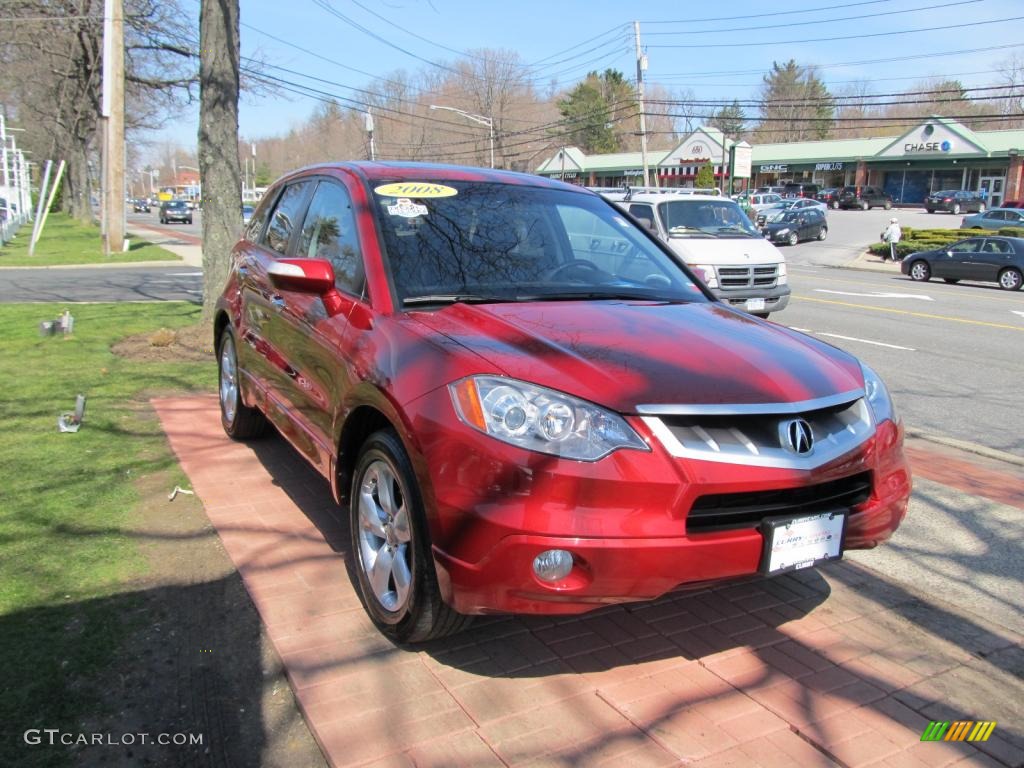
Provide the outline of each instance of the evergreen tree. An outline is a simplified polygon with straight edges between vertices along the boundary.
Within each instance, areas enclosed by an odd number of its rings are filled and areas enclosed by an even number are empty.
[[[826,139],[829,135],[834,122],[835,101],[823,82],[812,67],[802,67],[792,59],[782,65],[774,61],[772,71],[764,76],[760,97],[761,126],[758,139],[763,142],[789,142]]]
[[[721,108],[709,120],[708,125],[720,130],[731,139],[735,139],[743,133],[746,120],[745,112],[735,99],[732,104]]]
[[[695,179],[694,186],[699,189],[710,189],[716,187],[714,170],[709,160],[707,161],[698,169]]]
[[[623,147],[623,134],[633,130],[628,124],[624,129],[617,129],[618,124],[636,111],[636,100],[632,86],[621,72],[609,69],[602,73],[592,72],[565,97],[558,102],[559,111],[568,123],[565,127],[567,142],[576,145],[589,154],[607,153],[621,151]]]

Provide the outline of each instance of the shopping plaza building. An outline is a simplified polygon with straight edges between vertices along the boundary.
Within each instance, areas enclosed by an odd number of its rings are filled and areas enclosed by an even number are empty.
[[[733,190],[795,182],[812,182],[824,187],[867,185],[883,187],[897,204],[919,205],[931,191],[954,189],[985,191],[989,207],[999,207],[1004,201],[1024,197],[1021,154],[1024,149],[1024,130],[973,131],[955,120],[934,116],[899,136],[752,145],[751,179],[733,179]],[[733,141],[717,129],[701,127],[670,150],[648,150],[648,165],[661,187],[693,186],[697,170],[708,161],[713,166],[718,187],[729,189],[728,158]],[[576,147],[565,147],[538,167],[537,174],[587,186],[613,187],[642,184],[642,158],[639,152],[588,156]]]

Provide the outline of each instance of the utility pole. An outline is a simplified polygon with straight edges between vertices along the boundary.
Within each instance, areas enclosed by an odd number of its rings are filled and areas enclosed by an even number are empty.
[[[123,0],[105,0],[104,25],[103,94],[101,114],[105,119],[105,137],[106,161],[104,165],[104,217],[105,249],[107,254],[123,251],[125,239],[124,173],[125,165],[124,114],[125,107],[124,88],[124,33]]]
[[[637,64],[637,90],[639,110],[640,135],[644,186],[649,185],[649,169],[644,99],[644,90],[643,73],[647,68],[647,56],[642,53],[639,22],[635,20],[634,24]],[[657,170],[654,177],[654,187],[660,187]]]

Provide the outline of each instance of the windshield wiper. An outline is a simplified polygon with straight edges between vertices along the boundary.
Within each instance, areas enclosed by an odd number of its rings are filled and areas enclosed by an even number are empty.
[[[569,291],[523,295],[516,297],[522,301],[567,301],[610,300],[649,301],[663,303],[679,303],[687,300],[680,297],[666,297],[662,295],[636,291],[616,291]]]
[[[409,306],[433,304],[445,304],[464,303],[468,304],[483,303],[504,303],[517,301],[515,297],[505,297],[470,294],[434,294],[409,297],[403,299],[403,305]]]

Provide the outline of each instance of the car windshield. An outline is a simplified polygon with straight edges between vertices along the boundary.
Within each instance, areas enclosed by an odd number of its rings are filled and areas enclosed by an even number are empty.
[[[458,302],[495,302],[620,299],[674,302],[707,301],[703,294],[673,258],[613,206],[595,195],[520,185],[443,180],[437,184],[426,180],[413,183],[373,183],[376,211],[395,291],[407,307]]]
[[[684,199],[662,202],[657,208],[664,226],[670,237],[756,238],[760,236],[749,218],[735,202],[727,200]]]
[[[182,201],[170,201],[166,203],[166,207],[169,208],[177,209],[185,207],[185,203]]]

